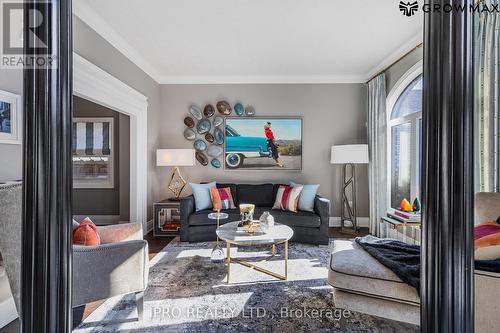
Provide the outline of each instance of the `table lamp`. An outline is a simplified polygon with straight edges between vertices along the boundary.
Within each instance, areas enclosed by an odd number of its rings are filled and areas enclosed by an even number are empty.
[[[358,233],[356,203],[356,185],[355,164],[369,164],[368,145],[366,144],[357,144],[353,145],[336,145],[331,147],[331,164],[343,164],[342,173],[341,200],[342,204],[341,215],[341,232],[346,233],[351,233],[355,234]],[[350,221],[351,227],[346,226],[346,221]],[[349,178],[347,169],[349,169],[350,173]]]
[[[180,171],[179,167],[184,166],[196,166],[195,153],[195,149],[157,149],[156,156],[157,154],[157,166],[172,166],[172,171],[168,185],[169,190],[174,194],[174,197],[169,200],[176,201],[180,200],[180,195],[187,183],[183,177]]]

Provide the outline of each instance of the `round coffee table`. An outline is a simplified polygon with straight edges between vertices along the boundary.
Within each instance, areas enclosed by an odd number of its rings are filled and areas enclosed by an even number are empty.
[[[265,233],[258,228],[257,228],[253,234],[248,234],[246,227],[238,227],[239,222],[231,222],[221,226],[216,232],[218,237],[222,240],[226,242],[227,254],[227,283],[230,283],[230,266],[231,262],[235,262],[250,268],[282,280],[287,280],[288,258],[288,241],[293,237],[293,230],[289,227],[285,225],[276,223],[269,232]],[[273,258],[276,254],[276,245],[284,243],[284,254],[285,264],[284,275],[273,272],[258,266],[254,263],[252,263],[236,258],[232,258],[230,254],[230,245],[232,244],[238,246],[272,246],[272,255],[262,260],[261,262],[267,261]]]

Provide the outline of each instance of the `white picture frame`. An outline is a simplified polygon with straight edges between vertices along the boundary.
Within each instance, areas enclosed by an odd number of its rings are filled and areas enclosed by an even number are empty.
[[[3,111],[0,115],[0,144],[22,144],[22,113],[21,96],[5,91],[0,90],[0,109],[3,103],[9,104],[9,111],[8,115],[3,114]]]

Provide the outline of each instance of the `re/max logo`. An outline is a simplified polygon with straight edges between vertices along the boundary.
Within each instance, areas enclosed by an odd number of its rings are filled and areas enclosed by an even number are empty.
[[[443,5],[439,4],[435,4],[431,6],[430,4],[424,4],[422,7],[423,12],[428,13],[432,12],[437,13],[443,12],[445,13],[449,13],[453,11],[459,12],[463,12],[467,10],[471,12],[485,12],[494,13],[492,12],[500,13],[500,7],[499,9],[500,4],[490,4],[492,5],[480,4],[470,5],[446,4]]]

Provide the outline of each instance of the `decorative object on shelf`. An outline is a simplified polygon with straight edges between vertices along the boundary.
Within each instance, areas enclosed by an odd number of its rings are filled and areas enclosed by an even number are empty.
[[[234,110],[236,114],[237,115],[239,116],[243,116],[245,112],[244,106],[240,103],[236,103],[234,106]]]
[[[192,128],[195,126],[195,122],[192,117],[186,116],[184,119],[184,123],[187,127]]]
[[[417,196],[414,200],[412,207],[413,211],[416,212],[420,212],[421,210],[421,203],[418,197]]]
[[[220,160],[219,160],[215,158],[211,160],[211,164],[213,167],[219,169],[217,168],[221,168],[222,165],[221,164]]]
[[[186,128],[184,131],[183,136],[184,134],[185,139],[192,141],[193,140],[196,138],[196,134],[194,130],[191,128]]]
[[[365,164],[369,163],[368,149],[368,145],[364,144],[358,144],[354,145],[339,145],[331,147],[331,164],[343,164],[342,171],[341,196],[342,200],[341,213],[341,232],[345,232],[353,234],[357,234],[358,230],[356,204],[356,185],[355,164]],[[347,176],[347,169],[350,169],[350,177]]]
[[[11,144],[22,144],[22,137],[21,133],[22,129],[22,104],[20,96],[4,91],[0,91],[0,143]]]
[[[202,139],[198,139],[194,141],[193,145],[194,149],[198,152],[202,152],[206,150],[207,148],[207,144]]]
[[[261,230],[265,233],[267,233],[272,230],[272,229],[274,226],[274,217],[267,211],[266,211],[260,216],[259,221]]]
[[[222,145],[224,142],[224,132],[219,128],[215,128],[214,132],[215,142],[218,145]]]
[[[214,127],[217,127],[223,124],[224,120],[223,117],[219,116],[215,116],[213,122]]]
[[[400,209],[406,212],[411,212],[413,210],[412,206],[409,201],[405,198],[401,201],[400,205]]]
[[[199,121],[196,127],[199,134],[204,134],[210,131],[211,127],[211,121],[205,118]]]
[[[166,199],[159,202],[153,203],[153,234],[155,237],[160,236],[174,236],[179,235],[180,225],[180,201],[173,201],[170,199]]]
[[[215,112],[215,111],[214,107],[210,104],[207,104],[204,108],[203,113],[205,117],[209,118],[213,116]]]
[[[208,159],[206,155],[201,152],[197,151],[195,154],[195,156],[199,163],[203,165],[204,166],[208,165]]]
[[[255,208],[255,204],[240,204],[239,207],[240,211],[241,223],[244,226],[252,222],[253,220],[253,216]]]
[[[207,150],[207,154],[209,157],[216,158],[220,157],[223,153],[223,148],[220,146],[215,145],[211,145]]]
[[[179,167],[182,166],[195,166],[194,149],[157,149],[157,166],[172,166],[172,171],[168,185],[169,190],[174,194],[174,200],[178,200],[182,191],[187,183],[181,174]]]
[[[193,105],[189,107],[189,111],[193,117],[197,119],[197,120],[201,120],[203,117],[202,110],[201,112],[200,108],[194,105]]]
[[[256,113],[255,108],[252,106],[247,106],[245,109],[245,115],[248,116],[254,116]]]
[[[219,113],[226,116],[231,114],[232,110],[231,106],[230,105],[227,101],[219,101],[216,106]]]
[[[279,170],[298,171],[302,170],[302,127],[303,121],[301,117],[225,117],[225,153],[223,161],[226,170],[234,170],[238,169],[253,170],[264,170],[267,172],[274,170]]]
[[[218,233],[216,232],[216,243],[211,253],[211,261],[215,263],[219,263],[224,261],[225,257],[224,253],[222,249],[219,244],[219,240]],[[226,213],[221,213],[219,209],[216,213],[209,213],[208,216],[209,219],[213,219],[217,221],[216,227],[216,231],[217,231],[219,230],[220,224],[220,220],[222,219],[226,219],[230,216]]]
[[[214,136],[210,133],[206,133],[205,138],[206,141],[210,143],[213,143],[215,140]]]

